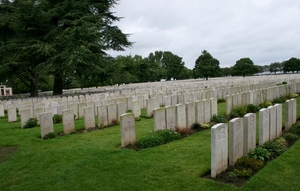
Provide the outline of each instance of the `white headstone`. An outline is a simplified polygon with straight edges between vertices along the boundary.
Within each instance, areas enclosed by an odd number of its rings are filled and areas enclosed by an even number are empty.
[[[264,108],[260,110],[259,111],[259,144],[262,145],[270,140],[269,135],[270,132],[269,127],[269,109]]]
[[[270,106],[268,107],[269,111],[269,116],[270,114],[269,121],[269,129],[270,127],[269,132],[270,133],[269,138],[270,140],[274,140],[276,137],[276,133],[277,135],[276,130],[277,130],[276,127],[277,120],[276,119],[277,115],[276,114],[276,107],[272,106]]]
[[[108,125],[112,125],[117,123],[117,108],[116,104],[108,104],[107,107],[107,111]]]
[[[185,104],[177,104],[176,107],[176,129],[182,130],[186,130],[186,111]]]
[[[203,99],[204,105],[204,113],[205,111],[204,118],[204,123],[209,123],[211,119],[212,115],[211,117],[211,111],[210,100],[206,99],[204,101]]]
[[[117,105],[117,109],[118,123],[120,121],[120,117],[121,115],[126,113],[126,103],[122,102],[118,102]]]
[[[243,138],[244,134],[243,133],[243,118],[235,118],[229,121],[229,165],[234,166],[237,160],[242,157],[244,153],[243,148],[244,147]]]
[[[4,105],[0,104],[0,117],[4,117],[5,116],[4,109]]]
[[[23,109],[25,110],[21,110],[19,111],[21,119],[21,128],[23,128],[26,124],[26,123],[31,117],[31,110],[29,109]]]
[[[40,119],[40,124],[41,134],[41,138],[44,138],[45,135],[49,133],[54,132],[53,124],[52,113],[50,112],[46,112],[48,113],[41,113],[39,117]]]
[[[277,138],[281,136],[282,134],[282,104],[275,104],[274,107],[276,107],[276,136]]]
[[[136,101],[133,101],[133,113],[135,118],[136,118],[140,117],[141,113],[140,105],[138,100],[134,100]]]
[[[224,171],[228,168],[228,128],[227,124],[221,123],[214,125],[211,129],[211,177],[215,179],[217,175]]]
[[[95,122],[94,107],[85,107],[84,110],[84,119],[85,129],[89,129],[90,128],[95,127]]]
[[[293,123],[292,124],[293,118],[293,107],[292,102],[291,100],[287,100],[285,103],[285,131],[287,131],[291,128]]]
[[[202,101],[197,101],[196,104],[196,122],[200,124],[203,123],[204,123],[205,119],[204,104],[204,102]]]
[[[166,120],[166,128],[169,129],[175,130],[176,118],[176,106],[167,106],[166,108],[165,106]]]
[[[98,123],[98,127],[102,128],[108,125],[107,107],[107,105],[99,105],[97,108]]]
[[[196,118],[195,113],[196,115],[195,107],[195,103],[193,102],[189,102],[187,103],[186,104],[186,127],[187,129],[191,129],[192,125],[196,122]]]
[[[17,121],[17,118],[16,107],[12,105],[11,105],[7,108],[8,116],[8,122],[13,122]]]
[[[153,111],[154,117],[154,131],[161,130],[165,130],[166,128],[166,124],[165,109],[163,108],[157,108]]]
[[[75,119],[79,119],[78,108],[78,104],[74,103],[73,104],[69,104],[68,107],[71,111],[72,109],[74,116],[75,114]]]
[[[247,155],[250,151],[255,149],[256,145],[256,114],[254,113],[249,113],[244,116],[244,131],[243,129],[244,135],[244,141],[243,139],[244,145],[244,155]]]
[[[63,124],[63,128],[64,134],[68,134],[74,131],[75,131],[74,116],[73,110],[69,109],[70,110],[63,110],[62,112]]]
[[[122,147],[125,147],[130,144],[134,145],[136,143],[135,126],[135,120],[134,115],[130,113],[126,113],[126,114],[121,115],[120,121],[121,133],[121,143]]]

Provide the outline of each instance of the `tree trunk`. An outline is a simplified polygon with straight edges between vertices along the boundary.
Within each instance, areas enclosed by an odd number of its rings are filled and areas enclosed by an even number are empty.
[[[36,77],[35,79],[31,79],[30,82],[30,90],[31,92],[30,97],[38,97],[38,80]]]
[[[54,76],[54,80],[53,91],[53,95],[62,95],[63,93],[63,81],[62,76],[58,73],[57,72]]]

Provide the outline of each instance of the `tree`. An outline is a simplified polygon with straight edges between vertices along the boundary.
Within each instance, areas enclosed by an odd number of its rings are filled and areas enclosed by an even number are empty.
[[[253,62],[250,58],[241,58],[240,60],[236,61],[236,64],[232,67],[232,71],[233,75],[240,76],[246,77],[244,76],[248,75],[252,75],[256,73],[258,69],[255,66]]]
[[[278,62],[274,62],[276,63],[271,63],[269,69],[269,70],[272,74],[274,71],[275,75],[277,71],[278,72],[281,71],[281,64]]]
[[[193,76],[193,71],[190,69],[184,66],[184,67],[181,71],[178,77],[176,78],[179,80],[187,79],[191,79]]]
[[[211,56],[205,49],[200,56],[199,56],[195,62],[195,65],[193,69],[194,76],[195,78],[204,77],[207,81],[208,77],[214,77],[221,76],[222,72],[221,68],[219,66],[219,61]]]
[[[19,0],[11,1],[5,0],[0,2],[0,27],[1,31],[0,36],[0,54],[1,64],[11,65],[11,71],[14,71],[18,78],[23,79],[24,83],[30,82],[32,95],[37,97],[38,89],[38,80],[40,76],[45,73],[52,73],[54,77],[53,93],[58,95],[62,93],[64,79],[68,79],[72,76],[105,76],[105,67],[106,63],[110,63],[110,58],[105,51],[110,50],[122,51],[125,47],[129,47],[133,44],[127,40],[128,35],[124,34],[118,27],[112,24],[121,19],[113,15],[110,9],[117,4],[118,0],[85,0],[77,1],[65,0],[61,1],[57,0]]]
[[[224,68],[222,68],[222,69],[223,76],[227,77],[225,76],[231,76],[231,66],[230,68],[226,67]]]
[[[300,59],[292,57],[293,58],[291,58],[288,60],[284,62],[284,64],[283,71],[286,72],[293,72],[293,74],[296,70],[298,74],[298,71],[300,71]]]

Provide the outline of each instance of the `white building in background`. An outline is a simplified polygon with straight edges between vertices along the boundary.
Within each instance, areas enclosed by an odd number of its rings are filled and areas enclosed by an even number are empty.
[[[5,87],[7,86],[5,85],[0,85],[0,96],[11,96],[12,94],[12,88]]]

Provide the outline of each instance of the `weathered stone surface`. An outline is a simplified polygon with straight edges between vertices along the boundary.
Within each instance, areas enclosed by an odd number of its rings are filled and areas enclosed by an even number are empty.
[[[276,136],[277,138],[281,136],[282,134],[282,104],[275,104],[274,107],[276,107]]]
[[[64,110],[62,111],[63,123],[63,128],[64,134],[68,134],[74,131],[75,131],[74,117],[73,110],[69,109],[68,110]]]
[[[255,149],[256,145],[256,114],[254,113],[249,113],[244,116],[244,131],[243,129],[244,135],[244,141],[243,139],[244,145],[244,155],[247,155],[250,151]]]
[[[94,108],[92,107],[85,107],[84,110],[84,119],[85,129],[87,129],[95,127],[95,121]]]
[[[185,104],[177,104],[176,107],[176,126],[174,126],[180,130],[185,130],[186,128],[186,111]]]
[[[243,139],[244,135],[243,130],[243,118],[235,118],[229,121],[229,165],[234,166],[237,160],[243,156],[244,152],[243,150],[244,146]]]
[[[121,143],[122,147],[125,147],[130,144],[133,145],[136,143],[135,125],[135,119],[133,114],[131,113],[128,113],[121,115],[120,121],[121,133]]]
[[[29,109],[23,109],[25,110],[21,110],[19,111],[21,119],[21,128],[23,128],[26,124],[26,123],[31,117],[31,110]]]
[[[228,128],[227,124],[223,123],[221,123],[214,125],[211,129],[211,177],[215,179],[217,175],[224,171],[228,168]]]
[[[166,128],[166,121],[165,112],[165,108],[157,108],[153,111],[154,117],[154,131],[163,130],[167,129]]]
[[[102,128],[108,125],[107,107],[107,105],[99,105],[97,108],[98,123],[98,127]]]
[[[187,103],[186,104],[186,127],[187,129],[191,129],[192,125],[196,122],[196,116],[195,107],[195,103],[193,102],[189,102]]]
[[[175,130],[176,118],[176,106],[167,106],[166,108],[165,106],[166,118],[166,128],[169,129]]]
[[[7,108],[8,116],[8,122],[13,122],[17,121],[17,118],[16,107],[12,105],[11,105]]]
[[[41,113],[39,117],[40,119],[40,124],[41,134],[41,138],[45,138],[43,137],[49,133],[54,132],[53,124],[52,113],[50,112],[46,112],[48,113]]]
[[[270,140],[269,133],[270,135],[269,120],[269,109],[264,108],[259,111],[259,144],[262,145]]]

